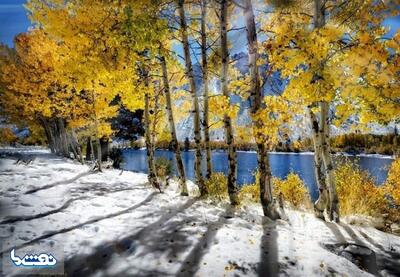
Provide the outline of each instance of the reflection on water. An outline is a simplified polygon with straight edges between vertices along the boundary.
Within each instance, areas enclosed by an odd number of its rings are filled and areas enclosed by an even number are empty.
[[[309,188],[312,198],[316,199],[318,195],[318,189],[315,181],[313,159],[313,154],[281,153],[271,153],[269,156],[273,176],[284,178],[291,172],[297,173]],[[369,157],[363,156],[357,157],[351,156],[347,158],[359,164],[362,169],[369,171],[371,175],[375,178],[378,184],[382,184],[385,180],[387,176],[387,171],[393,160],[376,157]],[[239,185],[254,183],[254,173],[257,167],[257,157],[255,152],[250,152],[240,151],[237,153],[238,159],[237,181]],[[145,150],[126,149],[123,153],[123,157],[124,161],[122,167],[126,170],[147,173],[147,159]],[[213,170],[216,172],[222,172],[226,174],[228,171],[227,154],[223,151],[213,151],[212,156]],[[182,152],[182,156],[186,173],[188,179],[194,180],[194,151]],[[167,150],[156,150],[156,157],[165,157],[171,160],[175,163],[174,153]],[[342,156],[336,156],[335,161],[337,161],[345,158]],[[203,169],[205,173],[205,163],[203,163]],[[175,167],[173,172],[176,173]]]

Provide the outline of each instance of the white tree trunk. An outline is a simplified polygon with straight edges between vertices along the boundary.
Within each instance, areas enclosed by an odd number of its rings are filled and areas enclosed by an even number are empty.
[[[169,124],[170,131],[173,148],[175,155],[178,173],[179,175],[179,182],[181,190],[181,196],[188,196],[188,190],[186,182],[185,172],[178,141],[176,133],[175,123],[173,113],[171,100],[171,96],[168,77],[167,67],[166,62],[164,57],[160,57],[161,64],[162,68],[163,81],[164,91],[166,99],[166,107]]]
[[[314,204],[314,208],[315,214],[318,218],[324,219],[324,212],[327,207],[328,203],[328,192],[327,187],[325,181],[325,174],[323,162],[322,157],[322,143],[320,129],[318,120],[316,116],[313,112],[310,106],[309,111],[309,116],[311,121],[312,129],[311,127],[312,132],[312,136],[314,151],[314,161],[315,173],[317,184],[319,191],[319,196],[317,200]]]
[[[180,25],[181,37],[183,45],[184,55],[185,60],[186,76],[189,81],[190,90],[193,100],[194,126],[195,150],[195,173],[196,181],[202,195],[207,194],[207,190],[204,183],[201,166],[202,161],[201,144],[200,121],[199,101],[196,93],[197,93],[192,64],[190,53],[186,19],[184,7],[184,0],[177,0],[179,16],[180,18]]]
[[[206,178],[208,179],[211,177],[212,171],[211,148],[210,146],[209,123],[209,101],[208,96],[209,98],[208,79],[208,71],[207,48],[206,23],[207,13],[207,0],[201,0],[201,44],[202,62],[203,84],[203,121],[204,135],[204,139],[206,154],[206,170],[207,168]]]
[[[272,178],[269,161],[267,144],[269,139],[262,134],[258,134],[257,130],[263,122],[253,120],[252,124],[253,126],[253,135],[257,143],[258,170],[259,172],[258,176],[259,180],[258,180],[260,188],[260,198],[264,214],[272,219],[277,219],[281,217],[275,207],[272,192]],[[252,115],[256,114],[262,107],[262,101],[263,97],[260,85],[259,71],[257,66],[258,54],[258,44],[256,28],[254,14],[251,0],[245,0],[244,14],[247,32],[249,64],[249,68],[251,80],[251,89],[250,93],[251,111]]]
[[[324,101],[319,103],[320,111],[320,115],[319,126],[316,138],[314,140],[314,152],[316,156],[315,162],[316,170],[318,170],[318,164],[322,158],[324,173],[324,181],[326,186],[325,191],[323,190],[318,200],[315,204],[316,208],[318,204],[318,211],[321,212],[325,199],[328,198],[326,202],[325,208],[328,212],[329,218],[332,221],[339,222],[339,204],[336,189],[336,185],[334,175],[334,166],[330,149],[330,132],[329,109],[329,103]],[[316,29],[324,27],[325,23],[325,2],[321,0],[314,0],[314,6],[315,10],[314,19],[314,28]],[[310,112],[310,119],[314,129],[315,128],[314,123],[318,121]],[[312,79],[317,81],[321,78],[318,72],[316,72]],[[326,187],[328,191],[328,197],[326,195]],[[320,67],[324,67],[322,63]],[[322,179],[317,176],[317,179]],[[319,217],[320,214],[316,213]]]
[[[160,189],[160,187],[157,181],[156,171],[154,157],[154,150],[151,138],[150,115],[149,104],[150,106],[150,98],[147,91],[146,91],[145,95],[145,99],[144,120],[145,136],[146,152],[147,156],[148,174],[148,179],[151,186],[155,188]]]
[[[239,204],[238,194],[238,190],[236,184],[237,159],[236,155],[236,151],[234,143],[233,130],[231,118],[226,114],[224,116],[225,140],[228,150],[228,163],[229,167],[228,174],[228,192],[230,199],[231,204],[235,205]],[[229,99],[230,97],[228,90],[228,73],[229,57],[227,35],[228,0],[222,0],[220,8],[220,26],[221,48],[221,62],[222,66],[221,73],[221,81],[222,91],[223,95]]]

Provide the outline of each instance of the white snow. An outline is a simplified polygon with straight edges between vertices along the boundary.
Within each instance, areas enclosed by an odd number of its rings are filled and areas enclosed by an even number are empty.
[[[25,247],[40,247],[49,243],[59,245],[64,249],[65,271],[68,275],[85,276],[272,276],[324,276],[328,275],[351,276],[373,276],[345,258],[328,250],[331,245],[342,243],[354,243],[368,247],[376,253],[379,274],[387,276],[400,274],[400,238],[377,230],[373,228],[323,222],[307,212],[287,210],[288,220],[273,222],[263,218],[259,205],[247,204],[234,211],[226,202],[216,203],[196,198],[198,192],[193,183],[189,182],[191,198],[179,196],[176,182],[160,194],[147,185],[147,176],[143,174],[108,169],[101,173],[90,172],[88,166],[50,155],[46,149],[26,149],[17,151],[37,157],[30,165],[14,164],[16,160],[8,156],[0,159],[0,183],[1,193],[0,234],[2,238],[4,255],[8,255],[12,248],[17,248],[18,253],[24,253]],[[12,273],[18,275],[18,268]],[[7,152],[15,151],[10,148]]]

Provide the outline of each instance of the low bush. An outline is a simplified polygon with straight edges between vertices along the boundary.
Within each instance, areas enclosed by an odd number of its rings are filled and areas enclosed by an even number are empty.
[[[340,206],[340,212],[342,215],[359,214],[377,217],[381,216],[383,213],[387,212],[388,206],[387,199],[386,201],[384,190],[376,185],[374,180],[367,171],[362,170],[356,165],[348,161],[345,161],[338,165],[335,173],[337,190]]]
[[[218,172],[214,172],[210,177],[210,178],[205,181],[205,183],[208,193],[208,197],[215,199],[220,200],[227,198],[228,198],[227,185],[227,177],[222,173]]]
[[[160,157],[155,159],[155,164],[157,178],[158,177],[162,179],[165,179],[172,174],[172,170],[173,166],[172,161],[164,157]]]
[[[277,198],[281,196],[286,203],[295,208],[303,207],[307,207],[310,203],[309,198],[308,191],[304,183],[296,173],[290,173],[286,179],[282,179],[274,177],[272,178],[273,188],[273,195]],[[239,195],[241,202],[243,201],[260,202],[260,190],[258,180],[258,171],[255,175],[256,182],[253,184],[243,186],[240,190]]]
[[[305,207],[309,207],[310,200],[307,188],[304,183],[298,175],[294,173],[290,173],[286,178],[287,179],[282,179],[274,177],[272,180],[273,184],[273,193],[275,197],[279,197],[281,195],[284,201],[291,206],[295,208]]]
[[[245,185],[240,188],[239,195],[239,199],[241,203],[243,203],[247,201],[252,202],[259,203],[260,201],[260,189],[258,184],[254,183],[252,184]]]
[[[400,223],[400,158],[397,158],[392,164],[389,170],[387,179],[385,183],[382,188],[384,190],[385,196],[389,204],[388,215],[389,220]]]

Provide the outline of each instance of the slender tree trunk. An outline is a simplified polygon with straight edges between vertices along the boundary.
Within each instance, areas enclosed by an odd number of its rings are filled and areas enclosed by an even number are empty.
[[[209,123],[209,101],[208,74],[207,44],[206,30],[207,6],[207,0],[201,0],[201,45],[202,63],[203,85],[203,119],[204,139],[206,154],[206,170],[207,168],[206,178],[208,179],[211,177],[212,171],[211,148],[210,146]]]
[[[101,152],[101,160],[103,161],[107,161],[109,156],[109,140],[105,138],[101,139],[100,138]]]
[[[234,144],[232,121],[230,117],[226,113],[224,116],[225,139],[228,149],[228,162],[229,166],[228,175],[228,192],[230,199],[231,204],[235,205],[239,204],[238,194],[238,190],[236,184],[237,159],[236,154],[236,148]],[[228,50],[227,29],[228,5],[228,0],[222,0],[220,5],[220,26],[221,48],[221,56],[222,60],[221,79],[222,91],[223,95],[229,99],[230,97],[228,90],[228,74],[229,54]]]
[[[92,98],[92,105],[94,118],[94,122],[95,126],[94,125],[95,130],[94,134],[95,134],[96,147],[97,153],[97,162],[99,171],[102,172],[101,150],[100,137],[99,139],[98,126],[99,126],[98,121],[95,104],[95,96],[93,91],[91,92]],[[91,146],[93,147],[93,142],[92,140]],[[92,151],[92,152],[94,156],[94,151]]]
[[[100,138],[96,138],[95,140],[96,144],[97,157],[97,161],[100,173],[101,172],[103,171],[102,164],[102,156],[101,145]]]
[[[45,131],[46,136],[49,146],[51,153],[55,153],[56,152],[54,142],[54,137],[53,139],[52,133],[50,129],[49,124],[47,120],[43,118],[40,118],[40,122],[43,127],[43,128]]]
[[[192,64],[190,53],[188,37],[187,30],[187,26],[184,7],[184,0],[177,0],[179,16],[180,16],[180,28],[183,46],[184,54],[185,61],[186,75],[189,81],[191,94],[193,99],[194,125],[195,151],[195,171],[196,181],[200,189],[201,195],[207,194],[207,192],[202,174],[202,170],[201,165],[202,161],[201,144],[200,121],[200,115],[198,98],[196,93],[197,93]]]
[[[62,153],[62,149],[61,145],[60,134],[59,129],[57,123],[57,119],[52,119],[50,122],[51,129],[53,133],[53,136],[55,144],[56,153],[57,155],[61,155]]]
[[[161,188],[159,182],[158,184],[157,176],[155,164],[154,151],[154,133],[152,133],[150,113],[150,96],[148,91],[149,83],[149,74],[147,69],[143,65],[141,68],[141,72],[144,82],[146,89],[144,100],[145,100],[144,119],[145,137],[146,151],[147,155],[148,171],[148,178],[149,182],[152,187],[158,189],[161,193]],[[153,128],[153,129],[155,133],[155,128]]]
[[[158,115],[160,111],[159,104],[159,92],[158,94],[159,88],[158,88],[156,93],[153,98],[154,99],[153,104],[154,102],[154,106],[152,110],[153,118],[153,120],[152,121],[150,117],[150,124],[151,124],[149,128],[150,128],[151,140],[151,144],[154,150],[156,147],[156,143],[157,129],[157,125]],[[156,175],[157,177],[157,172]]]
[[[147,155],[148,171],[148,179],[151,186],[155,188],[160,189],[160,187],[157,181],[155,164],[154,157],[154,150],[153,145],[151,141],[150,118],[150,114],[149,101],[150,101],[148,92],[146,90],[145,95],[145,100],[144,119],[145,135],[146,151]]]
[[[70,151],[72,151],[74,158],[78,161],[79,161],[79,157],[76,147],[75,143],[72,137],[72,133],[70,132],[67,133],[68,144]]]
[[[251,92],[250,94],[251,110],[253,121],[253,135],[257,145],[258,167],[259,172],[258,179],[260,190],[260,197],[264,215],[274,219],[281,218],[275,207],[272,192],[273,192],[271,171],[269,162],[268,151],[268,138],[257,131],[261,126],[262,122],[254,120],[255,116],[262,108],[262,101],[263,97],[260,85],[259,71],[257,66],[258,54],[258,42],[256,29],[253,9],[251,0],[245,0],[245,4],[244,15],[246,24],[248,45],[249,67],[251,82]]]
[[[81,146],[78,141],[77,136],[74,130],[75,129],[72,129],[71,134],[71,136],[73,143],[75,146],[79,159],[80,163],[84,164],[83,158]]]
[[[96,159],[95,149],[93,148],[95,148],[92,137],[89,137],[90,141],[90,149],[91,161],[93,161],[93,163]]]
[[[86,161],[90,161],[91,159],[93,162],[92,153],[93,155],[92,146],[91,138],[89,137],[87,137],[86,148]]]
[[[166,99],[166,107],[169,124],[172,143],[173,149],[175,155],[179,177],[179,181],[181,190],[181,196],[188,196],[188,190],[186,182],[185,172],[178,141],[176,131],[172,108],[170,88],[169,85],[168,75],[166,62],[164,57],[160,57],[161,62],[163,79],[164,91]]]
[[[339,222],[339,204],[336,189],[336,185],[334,175],[334,166],[330,149],[330,133],[329,110],[329,102],[324,101],[320,103],[320,117],[318,135],[316,140],[314,152],[318,155],[321,153],[324,170],[324,180],[328,190],[329,200],[326,206],[331,221]],[[322,28],[325,24],[325,3],[321,0],[314,0],[314,6],[315,10],[314,19],[314,29]],[[317,122],[316,118],[311,118],[313,129],[315,128],[314,123]],[[322,78],[319,76],[314,76],[312,80],[318,80]],[[326,198],[326,194],[323,190],[323,195],[319,198]],[[323,64],[321,64],[321,72],[322,70]],[[318,166],[316,163],[316,169]]]
[[[318,218],[324,219],[324,211],[327,207],[328,203],[328,190],[326,184],[322,156],[322,143],[320,129],[317,117],[316,116],[309,106],[309,116],[311,120],[312,126],[311,131],[312,129],[312,136],[314,151],[314,167],[317,184],[319,191],[319,196],[317,200],[314,204],[314,208],[315,214]]]
[[[59,131],[61,145],[62,153],[64,157],[70,158],[69,145],[67,134],[66,132],[64,120],[62,118],[58,118],[57,122]]]
[[[326,102],[321,102],[321,122],[322,152],[322,159],[324,164],[325,172],[325,179],[328,186],[329,196],[329,203],[328,208],[329,214],[329,218],[331,221],[340,222],[339,213],[339,203],[336,188],[336,184],[335,180],[333,159],[332,158],[330,144],[330,132],[329,109],[329,104]]]

